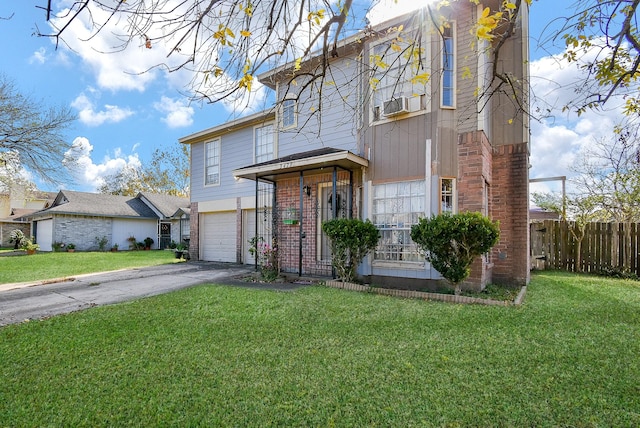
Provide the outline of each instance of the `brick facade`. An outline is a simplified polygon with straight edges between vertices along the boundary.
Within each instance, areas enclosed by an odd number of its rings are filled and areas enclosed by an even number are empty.
[[[77,251],[92,251],[98,249],[98,245],[95,241],[96,236],[98,238],[107,237],[107,243],[112,243],[112,219],[103,217],[76,216],[70,215],[58,215],[54,217],[55,226],[53,229],[53,242],[70,243],[75,243]]]
[[[530,278],[529,263],[529,214],[528,187],[529,148],[527,143],[516,144],[494,147],[493,156],[493,166],[494,176],[492,190],[492,218],[501,222],[501,238],[491,254],[494,263],[492,280],[494,283],[515,286],[522,286],[528,284]]]
[[[493,173],[492,168],[493,163],[492,148],[484,132],[479,131],[460,134],[458,144],[458,204],[459,212],[479,212],[486,216],[491,216],[491,194]],[[492,258],[480,257],[475,260],[471,267],[470,277],[463,283],[463,287],[479,290],[483,289],[492,279]]]
[[[332,180],[332,174],[324,174],[309,175],[304,177],[303,188],[308,190],[303,193],[303,203],[302,214],[300,214],[300,182],[298,177],[278,181],[276,187],[276,198],[278,210],[277,231],[281,270],[285,272],[298,272],[300,260],[300,241],[302,244],[302,274],[319,275],[331,275],[331,265],[329,255],[318,254],[322,249],[319,243],[321,236],[321,221],[330,217],[327,212],[323,212],[320,206],[318,193],[323,186],[331,186]],[[337,173],[338,188],[348,188],[349,172],[342,170]],[[339,207],[339,216],[349,216],[347,201],[341,201],[342,211]],[[357,216],[355,197],[353,196],[351,210],[353,217]],[[295,224],[288,224],[284,221],[289,215],[296,218]],[[357,188],[353,184],[352,189]],[[302,232],[304,238],[300,238]]]
[[[192,260],[199,260],[199,220],[198,202],[192,201],[190,207],[190,232],[189,251],[189,255]]]
[[[492,147],[483,131],[477,131],[460,135],[458,147],[458,200],[460,212],[471,211],[478,212],[500,222],[500,239],[489,256],[477,259],[472,266],[470,276],[464,285],[470,288],[481,289],[490,282],[512,286],[526,285],[529,281],[529,268],[528,195],[528,168],[529,156],[527,143]]]
[[[13,222],[0,222],[0,246],[5,247],[12,247],[15,245],[9,242],[10,240],[10,235],[13,230],[18,229],[22,231],[27,238],[31,236],[31,223]]]

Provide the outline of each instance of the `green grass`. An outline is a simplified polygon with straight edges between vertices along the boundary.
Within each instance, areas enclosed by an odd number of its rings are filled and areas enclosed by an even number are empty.
[[[524,305],[517,307],[492,307],[409,300],[314,286],[289,293],[208,285],[132,302],[1,328],[0,336],[0,426],[457,426],[639,426],[640,418],[640,288],[637,283],[561,273],[534,274]]]
[[[119,252],[76,252],[72,253],[64,252],[38,253],[31,255],[8,256],[0,257],[0,284],[18,282],[24,282],[66,277],[81,274],[171,263],[178,261],[172,251],[123,251]]]

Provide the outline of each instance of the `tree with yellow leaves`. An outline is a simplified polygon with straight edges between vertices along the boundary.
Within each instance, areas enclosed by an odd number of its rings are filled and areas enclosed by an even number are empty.
[[[159,50],[166,54],[166,62],[158,65],[170,71],[187,70],[192,72],[190,95],[192,99],[213,102],[239,98],[257,90],[256,77],[265,71],[290,63],[294,72],[305,72],[306,82],[330,82],[330,59],[338,55],[338,41],[346,37],[367,33],[366,11],[355,7],[352,0],[268,0],[198,0],[188,1],[166,0],[147,2],[140,0],[125,0],[110,2],[78,0],[62,11],[53,10],[50,1],[45,8],[51,27],[51,32],[37,32],[42,36],[50,37],[63,44],[69,26],[81,24],[89,31],[88,42],[102,32],[111,32],[122,44],[112,47],[115,52],[137,44],[148,51]],[[521,16],[521,9],[532,0],[494,0],[482,3],[478,0],[435,0],[425,3],[426,17],[433,31],[441,31],[446,24],[445,13],[459,4],[472,4],[480,9],[474,29],[474,43],[486,44],[496,58],[500,55],[500,47],[512,36]],[[396,28],[392,35],[396,40],[390,45],[389,58],[384,58],[385,52],[374,61],[374,68],[384,69],[390,58],[404,60],[413,84],[426,84],[436,71],[422,65],[422,53],[424,40],[401,28]],[[478,99],[488,99],[496,91],[512,93],[514,101],[526,109],[522,88],[527,83],[515,81],[510,75],[502,74],[494,65],[492,93],[478,93]],[[312,71],[301,66],[313,56],[321,65]],[[290,83],[296,84],[296,75],[290,76]],[[366,70],[373,76],[377,70]],[[375,77],[371,82],[375,87]]]

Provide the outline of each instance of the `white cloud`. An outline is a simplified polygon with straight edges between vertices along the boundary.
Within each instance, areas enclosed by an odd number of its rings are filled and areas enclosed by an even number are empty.
[[[43,47],[41,47],[33,53],[29,60],[29,63],[32,64],[36,63],[39,64],[44,64],[46,61],[47,57],[46,53],[46,49]]]
[[[91,7],[91,13],[82,13],[77,16],[64,31],[64,44],[59,45],[64,49],[75,53],[93,73],[99,88],[115,91],[122,90],[132,90],[143,92],[160,74],[156,66],[167,62],[168,47],[161,44],[153,45],[151,49],[145,48],[145,40],[143,36],[126,44],[122,42],[127,39],[128,24],[125,20],[112,17],[99,7]],[[71,14],[62,9],[57,15],[58,17],[51,20],[51,25],[60,28]],[[93,34],[94,29],[92,27],[94,23],[106,23],[97,34]],[[171,57],[178,57],[177,53]]]
[[[530,71],[533,100],[532,111],[536,112],[536,108],[546,117],[539,121],[531,121],[531,162],[530,178],[565,176],[570,178],[576,175],[572,170],[580,150],[593,144],[595,140],[612,135],[613,127],[624,118],[621,107],[622,103],[619,99],[611,99],[607,104],[606,108],[599,111],[588,110],[579,116],[570,112],[563,112],[562,107],[568,104],[576,98],[576,91],[584,86],[585,74],[574,64],[568,64],[561,54],[542,58],[531,62]],[[532,190],[547,186],[538,184],[531,186]],[[567,182],[569,192],[572,184]]]
[[[154,103],[154,108],[159,111],[165,114],[165,117],[161,119],[171,128],[176,128],[190,126],[193,122],[194,109],[182,100],[175,100],[166,96],[162,96],[159,102]]]
[[[94,163],[92,158],[93,146],[86,137],[76,137],[66,155],[77,158],[76,173],[77,180],[85,185],[88,191],[95,191],[99,186],[103,184],[103,178],[118,173],[126,166],[141,167],[141,162],[136,152],[129,155],[124,155],[120,149],[115,149],[113,157],[108,155],[99,163]]]
[[[123,108],[113,105],[107,104],[103,105],[104,109],[100,111],[96,111],[95,102],[90,99],[85,93],[82,93],[72,101],[71,106],[79,111],[78,116],[81,122],[89,126],[98,126],[107,123],[117,123],[133,115],[134,113],[130,108]],[[88,92],[96,98],[100,97],[99,93],[89,88]]]

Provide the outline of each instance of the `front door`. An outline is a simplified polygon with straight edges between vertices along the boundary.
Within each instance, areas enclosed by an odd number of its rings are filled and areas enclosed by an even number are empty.
[[[333,188],[332,183],[318,183],[318,206],[320,207],[318,219],[318,230],[322,230],[321,226],[323,222],[334,218],[333,211],[334,207],[333,194]],[[336,214],[335,218],[344,218],[348,217],[347,196],[346,190],[347,186],[339,184],[336,188],[336,199],[335,204]],[[318,260],[331,262],[331,251],[329,239],[323,231],[317,243],[318,247]]]
[[[160,225],[160,234],[159,232],[160,237],[159,248],[164,249],[169,248],[171,241],[171,223],[167,222],[161,222]]]

